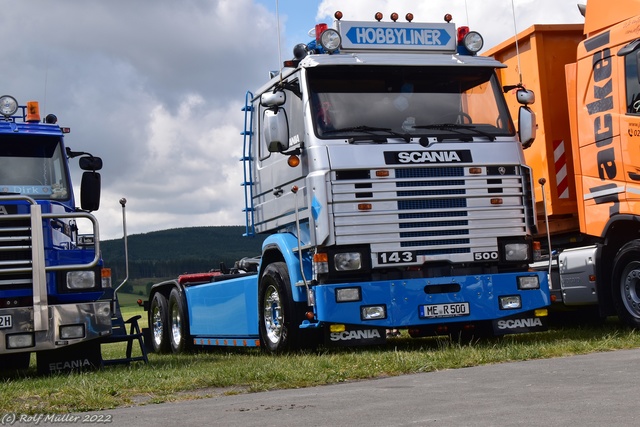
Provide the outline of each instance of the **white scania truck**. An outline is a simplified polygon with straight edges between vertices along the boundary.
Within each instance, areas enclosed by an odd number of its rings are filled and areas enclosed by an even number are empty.
[[[522,144],[530,144],[535,135],[535,118],[528,107],[522,106],[516,131],[495,72],[505,65],[491,58],[475,56],[482,46],[481,36],[465,27],[456,28],[447,14],[443,23],[415,23],[410,13],[405,21],[383,22],[380,13],[373,22],[345,22],[338,11],[333,28],[321,23],[315,27],[315,40],[294,47],[294,57],[257,92],[246,94],[244,150],[246,235],[267,235],[260,258],[237,269],[242,275],[219,272],[186,275],[154,286],[147,305],[155,350],[178,352],[189,346],[261,346],[271,353],[320,343],[342,345],[378,344],[385,341],[388,329],[406,329],[411,337],[465,333],[497,335],[545,330],[549,297],[547,274],[528,270],[533,257],[531,236],[536,227],[531,172],[524,161]],[[526,103],[532,95],[523,89],[517,94]]]

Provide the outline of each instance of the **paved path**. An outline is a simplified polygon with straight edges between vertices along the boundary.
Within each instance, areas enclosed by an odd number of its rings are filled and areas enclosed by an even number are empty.
[[[576,427],[599,426],[640,426],[640,349],[550,359],[499,364],[301,389],[275,391],[209,398],[199,400],[124,408],[100,412],[113,417],[113,425],[132,427],[171,426],[223,426],[227,427],[272,426],[284,427],[339,426],[568,426]]]

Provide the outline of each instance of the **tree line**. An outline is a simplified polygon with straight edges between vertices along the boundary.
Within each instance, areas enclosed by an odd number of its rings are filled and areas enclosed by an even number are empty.
[[[220,226],[218,227],[193,227],[172,229],[128,236],[129,279],[148,278],[171,278],[186,273],[204,272],[219,268],[222,262],[228,268],[233,267],[235,261],[245,257],[258,256],[261,252],[261,246],[265,236],[251,237],[243,237],[245,226]],[[123,239],[101,241],[101,250],[105,266],[111,268],[114,284],[126,277],[125,253]]]

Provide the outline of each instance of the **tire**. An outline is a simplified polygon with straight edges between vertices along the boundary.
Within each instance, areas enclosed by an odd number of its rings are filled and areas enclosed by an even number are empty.
[[[190,343],[188,327],[188,320],[185,314],[185,306],[182,294],[178,288],[173,288],[170,294],[168,303],[169,323],[169,338],[172,352],[176,354],[187,351],[190,347],[189,343]]]
[[[290,279],[285,262],[275,262],[266,267],[259,283],[259,327],[260,341],[262,349],[269,353],[279,353],[299,348],[300,344],[299,315],[296,315],[296,305],[292,299],[289,286]]]
[[[30,364],[30,355],[29,351],[24,353],[20,353],[1,355],[0,358],[0,371],[8,372],[12,371],[28,369]]]
[[[155,293],[150,305],[149,314],[149,327],[151,330],[151,342],[154,353],[168,353],[171,349],[169,339],[169,320],[168,303],[166,298],[163,294],[159,293]]]
[[[619,251],[614,260],[612,280],[613,301],[614,307],[619,318],[623,323],[633,328],[640,328],[640,240],[635,240],[624,245]]]

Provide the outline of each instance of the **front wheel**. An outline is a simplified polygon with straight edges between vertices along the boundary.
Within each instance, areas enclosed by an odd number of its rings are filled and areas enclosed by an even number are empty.
[[[612,282],[613,288],[613,301],[615,309],[621,321],[627,325],[634,328],[640,328],[640,240],[635,240],[624,245],[615,257],[614,262]]]
[[[266,267],[259,283],[259,329],[261,346],[266,351],[272,353],[278,353],[299,347],[299,323],[295,313],[295,304],[290,296],[289,283],[289,276],[285,262],[275,262]]]
[[[166,297],[159,292],[154,295],[150,305],[149,316],[149,326],[151,330],[153,351],[157,353],[166,353],[170,351],[169,336],[169,326],[168,303]]]

